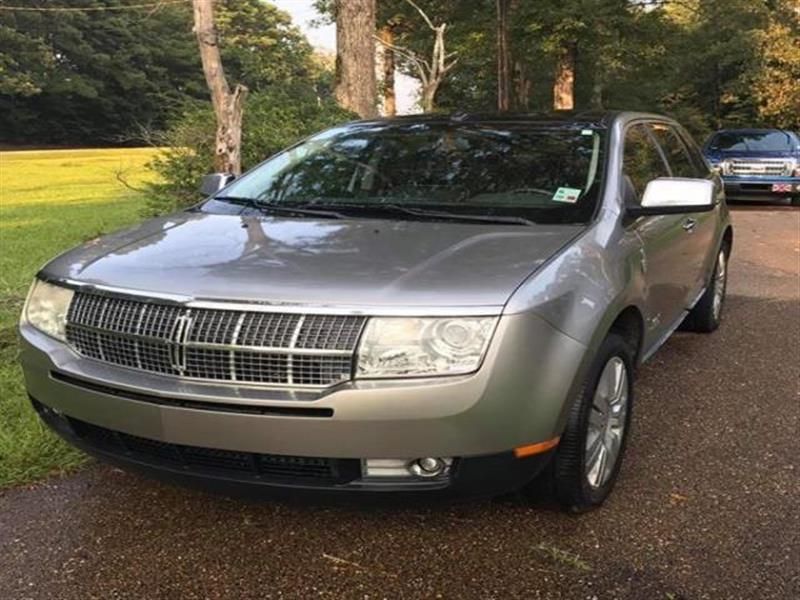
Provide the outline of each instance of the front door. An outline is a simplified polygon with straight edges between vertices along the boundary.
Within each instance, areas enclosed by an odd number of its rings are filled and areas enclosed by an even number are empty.
[[[682,214],[682,226],[684,231],[682,247],[683,252],[680,264],[676,266],[675,275],[680,278],[686,290],[685,307],[689,309],[708,283],[709,278],[710,252],[714,252],[714,239],[716,230],[717,214],[715,210]],[[672,177],[683,178],[709,178],[711,175],[707,168],[703,173],[692,160],[686,145],[672,125],[656,122],[650,124],[649,128],[661,149],[666,160]]]
[[[677,325],[684,312],[686,303],[688,278],[676,274],[685,260],[687,232],[684,228],[686,215],[641,216],[628,226],[639,236],[643,246],[642,268],[645,285],[645,302],[644,306],[645,330],[644,348],[657,343]],[[646,187],[649,182],[660,177],[670,177],[670,171],[646,124],[640,123],[630,126],[625,135],[623,166],[623,180],[628,189],[629,201],[641,202]]]

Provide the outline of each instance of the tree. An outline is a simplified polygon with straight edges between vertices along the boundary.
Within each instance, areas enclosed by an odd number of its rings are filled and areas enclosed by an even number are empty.
[[[396,116],[395,68],[394,45],[394,32],[391,24],[387,24],[380,29],[379,36],[380,41],[383,46],[383,50],[381,56],[381,67],[382,73],[381,90],[383,114],[387,116]]]
[[[127,8],[130,0],[81,0],[80,5],[86,12],[70,5],[64,13],[54,6],[43,12],[41,0],[15,0],[12,5],[31,10],[0,10],[0,137],[4,142],[31,144],[107,145],[120,143],[141,127],[158,129],[165,126],[169,118],[186,100],[203,97],[203,86],[196,46],[191,33],[191,13],[186,5],[169,3],[153,8]]]
[[[225,77],[214,19],[213,4],[214,0],[193,0],[195,30],[205,77],[210,92],[216,120],[215,159],[215,167],[216,171],[232,173],[238,176],[241,172],[241,144],[243,104],[248,91],[246,86],[237,83],[232,92]]]
[[[456,52],[447,53],[445,46],[445,35],[447,28],[447,23],[443,22],[436,26],[428,15],[412,0],[405,0],[419,14],[434,36],[430,60],[425,59],[421,54],[409,48],[388,43],[376,36],[376,39],[399,56],[408,61],[421,83],[421,98],[420,103],[424,112],[432,112],[435,108],[435,100],[437,92],[449,72],[457,63]]]
[[[377,93],[374,38],[375,28],[375,0],[337,0],[335,7],[337,56],[336,61],[336,71],[335,96],[340,105],[346,110],[350,110],[365,118],[377,116],[376,101]]]
[[[497,108],[500,112],[509,110],[510,106],[511,90],[511,60],[509,42],[509,24],[508,22],[511,0],[496,0],[497,22]]]
[[[577,42],[570,40],[565,40],[560,43],[557,52],[556,68],[555,72],[553,88],[553,108],[556,110],[572,110],[575,105],[574,97],[575,69],[577,54]]]
[[[754,91],[759,115],[764,122],[787,129],[800,129],[800,73],[800,6],[791,0],[783,0],[772,14],[768,27],[757,34],[761,54],[753,80]]]

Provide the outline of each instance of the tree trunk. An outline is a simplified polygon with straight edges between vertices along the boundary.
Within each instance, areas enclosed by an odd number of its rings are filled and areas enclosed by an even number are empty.
[[[383,112],[385,116],[396,116],[395,68],[395,57],[393,48],[394,42],[394,32],[391,26],[387,25],[381,29],[379,36],[383,45],[381,56],[382,66],[382,80]]]
[[[373,37],[375,29],[375,0],[336,0],[336,15],[337,47],[335,96],[339,104],[344,108],[352,111],[365,118],[377,116],[376,100],[375,47]]]
[[[194,27],[198,43],[201,60],[205,77],[210,93],[217,123],[215,143],[215,169],[220,172],[232,173],[238,176],[241,172],[241,143],[243,104],[248,91],[245,86],[237,84],[232,93],[225,77],[221,59],[213,13],[213,0],[193,0],[194,18]]]
[[[575,42],[564,42],[560,48],[557,62],[553,92],[554,110],[570,110],[574,109],[574,93],[575,67],[577,50],[577,46]]]
[[[604,88],[602,80],[599,74],[595,74],[595,81],[593,82],[591,99],[591,107],[595,109],[603,109],[603,96]]]
[[[508,111],[510,107],[511,71],[510,67],[511,59],[508,38],[508,20],[510,4],[510,0],[496,0],[496,5],[497,17],[496,21],[497,27],[497,107],[499,112]]]
[[[426,85],[423,84],[421,91],[421,105],[423,112],[428,113],[435,111],[435,96],[438,90],[439,84],[438,82],[433,82]]]
[[[515,110],[526,111],[530,110],[530,98],[532,86],[532,81],[528,78],[526,68],[520,61],[515,61],[514,72],[514,92],[513,105]]]

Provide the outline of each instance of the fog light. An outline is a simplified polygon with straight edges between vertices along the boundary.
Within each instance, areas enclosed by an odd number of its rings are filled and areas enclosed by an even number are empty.
[[[444,473],[447,467],[447,466],[442,458],[426,457],[417,459],[409,465],[409,471],[414,475],[420,477],[435,477]]]
[[[448,472],[453,460],[452,458],[425,457],[416,459],[363,459],[362,464],[362,473],[365,478],[402,478],[409,479],[414,477],[425,478],[432,478],[444,475]]]

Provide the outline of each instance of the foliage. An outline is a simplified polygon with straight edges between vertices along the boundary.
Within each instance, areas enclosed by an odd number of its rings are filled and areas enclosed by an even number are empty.
[[[61,441],[41,424],[31,408],[23,384],[22,375],[17,359],[18,349],[16,325],[28,287],[35,273],[45,261],[58,253],[83,241],[133,223],[139,215],[143,201],[141,196],[130,191],[116,179],[119,171],[134,185],[140,185],[152,177],[144,167],[156,150],[144,149],[23,152],[0,152],[2,175],[0,179],[0,237],[2,244],[0,255],[0,487],[30,481],[52,473],[71,469],[85,460],[83,454]]]
[[[574,43],[577,48],[575,101],[578,111],[596,107],[663,112],[676,116],[699,136],[718,127],[761,124],[797,127],[800,110],[798,79],[798,18],[797,0],[696,0],[633,2],[626,0],[551,0],[533,2],[511,1],[510,38],[515,85],[523,78],[530,82],[528,98],[516,98],[515,110],[546,111],[552,108],[552,87],[558,50],[563,43]],[[497,107],[496,0],[430,0],[419,3],[435,21],[448,23],[448,50],[458,51],[459,62],[441,88],[436,102],[441,110],[492,111]],[[379,3],[378,27],[392,23],[398,45],[421,51],[429,41],[428,31],[415,25],[405,0],[385,0]],[[332,17],[329,0],[319,0],[316,5]],[[397,64],[408,74],[414,76],[412,66],[400,59]]]
[[[208,98],[192,26],[191,10],[189,4],[165,4],[156,10],[73,11],[63,12],[0,11],[0,139],[6,143],[84,145],[88,143],[109,145],[133,142],[142,131],[159,131],[188,104]],[[259,0],[220,0],[217,15],[224,64],[230,81],[243,83],[255,92],[272,86],[324,80],[325,74],[313,57],[313,50],[285,13]],[[130,4],[129,0],[78,0],[68,3],[62,1],[63,6],[97,8]],[[14,5],[34,7],[41,5],[39,0],[20,0]]]
[[[314,88],[305,82],[288,86],[276,87],[266,91],[249,94],[244,111],[242,154],[243,170],[251,167],[302,138],[322,129],[351,119],[355,116],[338,107],[331,97],[320,98]],[[167,148],[154,159],[151,166],[160,176],[160,182],[151,185],[147,213],[157,214],[177,209],[199,201],[198,184],[203,175],[213,170],[214,117],[209,105],[202,103],[190,108],[175,122],[161,142]]]
[[[314,81],[320,74],[318,68],[311,59],[312,49],[305,37],[292,23],[288,14],[281,11],[271,4],[257,0],[220,0],[215,7],[215,16],[226,75],[229,81],[243,83],[253,92],[265,90],[271,86],[304,81]]]
[[[757,33],[757,40],[760,46],[761,54],[753,79],[753,84],[759,113],[763,121],[783,128],[800,130],[800,8],[794,0],[784,0],[779,8],[771,17],[769,27]]]
[[[84,145],[88,142],[108,144],[117,143],[140,126],[159,127],[170,110],[174,110],[188,97],[203,97],[205,91],[191,29],[188,6],[170,4],[153,13],[139,10],[45,12],[0,10],[0,55],[7,58],[0,62],[18,84],[0,89],[0,130],[4,141],[31,144],[51,143]],[[94,8],[123,5],[125,0],[79,0],[68,5]],[[37,0],[21,0],[14,5],[36,7],[42,4]],[[17,45],[18,39],[28,40],[24,48]]]

